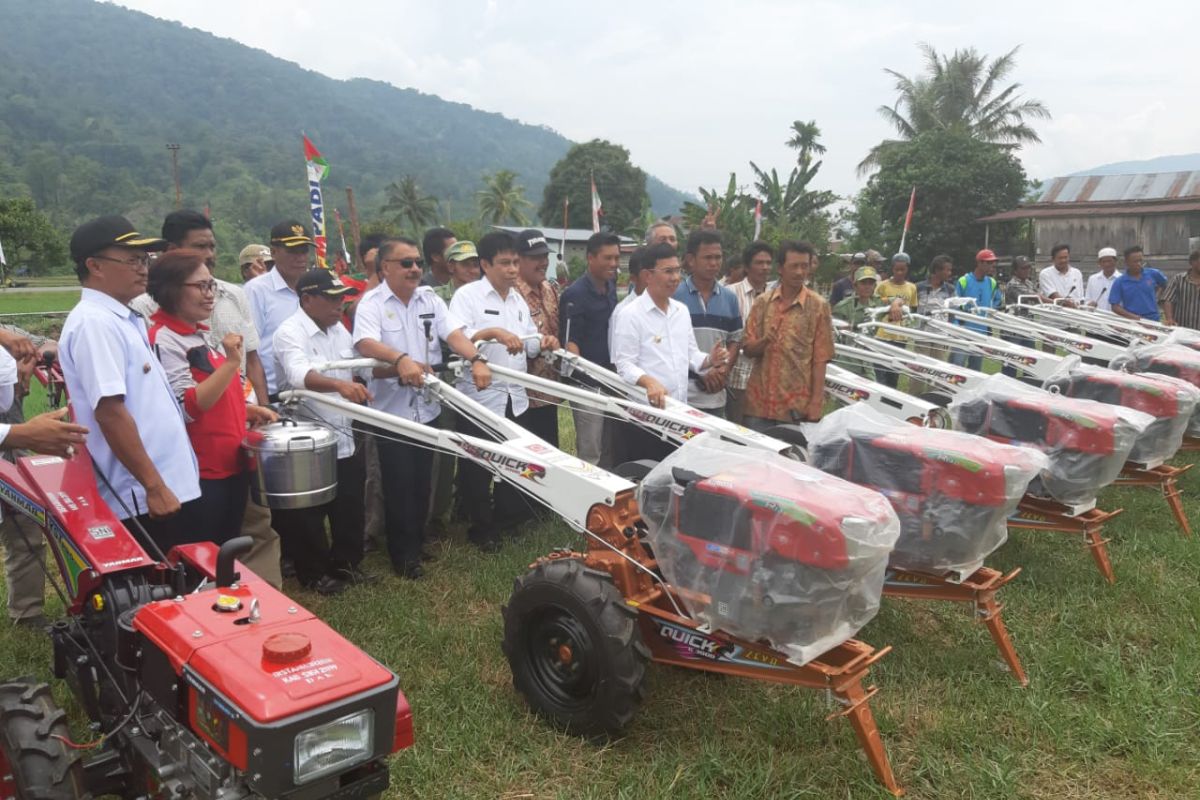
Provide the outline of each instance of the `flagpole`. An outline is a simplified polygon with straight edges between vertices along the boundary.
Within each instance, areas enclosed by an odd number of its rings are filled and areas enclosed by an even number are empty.
[[[359,251],[361,246],[361,236],[357,211],[354,196],[353,189],[349,185],[346,189],[348,201],[348,205],[351,233],[354,244],[354,250],[352,254],[355,263],[360,269],[360,271],[366,272],[366,266],[363,262]]]

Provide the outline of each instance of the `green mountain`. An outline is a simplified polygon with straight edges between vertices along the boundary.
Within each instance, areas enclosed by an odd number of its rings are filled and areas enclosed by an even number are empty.
[[[153,230],[175,203],[169,143],[177,144],[184,206],[211,207],[226,264],[243,242],[263,240],[271,223],[285,217],[308,218],[300,132],[308,134],[332,165],[325,187],[327,208],[347,211],[344,187],[353,185],[362,221],[380,220],[386,185],[411,173],[423,191],[440,200],[442,221],[474,218],[481,174],[507,168],[515,171],[535,209],[551,168],[572,143],[549,128],[530,125],[417,91],[370,80],[335,80],[238,43],[120,7],[83,0],[0,0],[0,198],[28,195],[64,230],[88,216],[116,211],[128,214],[142,230]],[[687,197],[651,177],[647,186],[654,209],[661,214],[676,212]]]

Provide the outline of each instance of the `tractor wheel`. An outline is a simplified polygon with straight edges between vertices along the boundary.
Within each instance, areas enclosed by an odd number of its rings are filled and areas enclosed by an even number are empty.
[[[78,751],[70,749],[64,740],[70,738],[65,713],[53,700],[49,686],[28,677],[0,684],[0,798],[16,798],[20,800],[79,800],[90,797],[85,787],[83,769]]]
[[[608,574],[586,568],[579,560],[567,559],[540,563],[516,580],[508,605],[503,609],[504,625],[503,649],[512,670],[514,686],[536,712],[570,733],[597,738],[616,735],[631,721],[642,699],[645,668],[650,655],[640,636],[636,611],[625,603]]]

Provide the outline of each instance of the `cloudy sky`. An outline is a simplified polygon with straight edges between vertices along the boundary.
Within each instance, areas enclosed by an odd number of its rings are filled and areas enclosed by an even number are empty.
[[[783,145],[792,119],[816,120],[828,150],[817,184],[846,196],[860,188],[855,166],[871,146],[892,133],[875,109],[895,101],[894,82],[884,67],[914,76],[922,68],[919,41],[946,51],[972,46],[994,56],[1021,45],[1014,81],[1049,107],[1054,120],[1037,123],[1043,141],[1020,152],[1030,177],[1047,178],[1112,162],[1200,151],[1200,108],[1195,37],[1200,9],[1195,0],[1144,0],[1138,3],[1011,1],[982,9],[982,3],[877,0],[818,2],[806,0],[660,0],[656,2],[537,0],[342,0],[336,3],[295,0],[120,0],[120,4],[244,43],[336,78],[370,77],[556,129],[574,141],[603,137],[628,147],[635,163],[680,189],[693,192],[697,186],[724,186],[731,170],[749,184],[749,159],[764,167],[789,167],[792,157]]]

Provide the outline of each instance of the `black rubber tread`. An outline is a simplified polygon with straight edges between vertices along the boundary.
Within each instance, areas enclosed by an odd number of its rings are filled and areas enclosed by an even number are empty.
[[[0,684],[0,745],[8,759],[16,781],[18,800],[90,800],[91,796],[86,789],[81,754],[54,736],[70,737],[65,712],[55,703],[48,685],[30,678],[21,678]]]
[[[563,730],[586,737],[603,738],[618,735],[634,717],[644,697],[644,678],[650,652],[641,639],[636,610],[626,604],[607,573],[587,568],[577,558],[542,562],[515,580],[512,596],[503,610],[504,626],[503,650],[509,662],[516,690],[523,695],[533,710]],[[547,614],[568,615],[585,630],[594,646],[592,652],[583,654],[594,668],[595,679],[586,695],[572,703],[563,703],[548,692],[534,665],[530,637],[535,636],[538,617]]]

